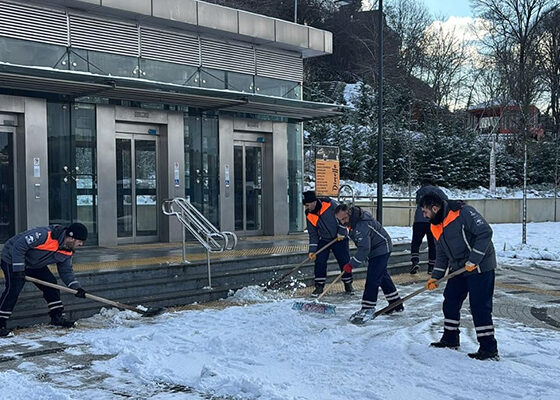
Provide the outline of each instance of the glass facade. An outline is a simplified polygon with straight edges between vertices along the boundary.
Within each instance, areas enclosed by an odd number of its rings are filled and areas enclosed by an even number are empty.
[[[287,123],[288,167],[288,185],[289,225],[290,232],[304,231],[303,207],[301,201],[301,197],[303,190],[303,131],[301,123]]]
[[[48,166],[49,180],[49,223],[67,225],[73,222],[81,222],[87,226],[89,232],[86,244],[97,244],[97,217],[96,130],[95,107],[91,105],[68,103],[47,103]]]
[[[15,209],[14,186],[14,134],[10,128],[4,127],[0,127],[0,243],[3,243],[15,234]]]
[[[204,115],[190,115],[185,112],[184,119],[185,196],[215,226],[219,227],[219,163],[218,118]]]

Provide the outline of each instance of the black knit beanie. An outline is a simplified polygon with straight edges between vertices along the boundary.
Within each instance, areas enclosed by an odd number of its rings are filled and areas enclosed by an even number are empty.
[[[87,239],[88,231],[86,226],[80,223],[72,223],[66,230],[66,235],[75,239],[79,240],[84,241]]]

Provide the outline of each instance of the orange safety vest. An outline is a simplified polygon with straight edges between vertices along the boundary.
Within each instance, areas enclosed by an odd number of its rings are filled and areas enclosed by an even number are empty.
[[[327,209],[331,207],[331,203],[329,202],[322,202],[322,205],[318,215],[316,214],[311,213],[311,212],[307,214],[307,219],[310,221],[313,226],[317,226],[317,225],[319,218]]]
[[[34,248],[37,250],[42,250],[46,251],[57,252],[65,255],[72,256],[73,253],[71,251],[67,251],[59,249],[59,244],[58,240],[52,238],[51,235],[51,231],[49,231],[45,243],[42,244]]]
[[[443,233],[443,229],[447,226],[452,222],[458,218],[460,214],[460,210],[456,210],[458,211],[450,211],[444,220],[443,223],[435,225],[431,224],[430,227],[431,227],[431,231],[435,239],[438,240]]]

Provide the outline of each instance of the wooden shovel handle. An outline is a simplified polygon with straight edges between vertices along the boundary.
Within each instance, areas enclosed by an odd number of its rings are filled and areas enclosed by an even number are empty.
[[[317,302],[325,295],[329,292],[333,285],[342,277],[345,272],[344,270],[331,282],[317,298]]]
[[[89,299],[99,302],[115,306],[115,307],[132,311],[142,314],[144,314],[144,312],[136,308],[122,303],[107,299],[87,293],[84,295]],[[65,292],[70,293],[75,295],[77,292],[77,290],[56,284],[40,280],[34,277],[26,276],[25,279],[30,282],[57,289]]]

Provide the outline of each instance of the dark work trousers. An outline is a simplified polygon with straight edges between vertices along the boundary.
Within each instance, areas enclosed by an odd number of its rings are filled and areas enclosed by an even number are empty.
[[[342,271],[344,265],[348,263],[350,259],[349,246],[349,241],[348,238],[341,241],[337,241],[328,248],[316,255],[314,272],[315,274],[315,284],[325,284],[327,273],[327,263],[331,250],[334,255],[339,265],[340,271]],[[344,273],[341,279],[344,283],[349,283],[353,281],[352,273]],[[329,243],[332,239],[328,240],[320,239],[317,248],[320,249]]]
[[[442,340],[447,342],[459,344],[460,311],[464,300],[469,295],[470,308],[479,344],[481,349],[491,352],[497,351],[497,343],[494,334],[494,328],[492,318],[492,307],[494,289],[495,275],[495,270],[485,272],[466,275],[460,275],[449,280],[446,285],[443,295],[444,295],[443,309],[444,317],[444,334]]]
[[[368,267],[364,293],[362,299],[362,309],[370,309],[375,308],[377,301],[379,286],[381,288],[387,300],[391,303],[399,299],[400,297],[396,288],[390,276],[387,271],[387,265],[391,252],[383,255],[371,258],[368,262]]]
[[[411,261],[413,265],[419,264],[419,252],[422,241],[425,235],[428,243],[428,271],[431,272],[435,264],[436,254],[436,249],[433,235],[431,231],[429,222],[413,222],[413,232],[411,246]]]
[[[16,304],[19,295],[25,283],[25,279],[18,279],[14,277],[13,269],[12,265],[6,263],[2,260],[1,265],[5,278],[5,289],[0,298],[0,318],[9,319]],[[35,285],[42,291],[44,298],[48,304],[49,313],[62,313],[63,307],[60,297],[60,291],[56,289],[38,284]],[[55,276],[50,271],[47,267],[35,269],[26,269],[26,275],[35,278],[52,283],[57,283]]]

